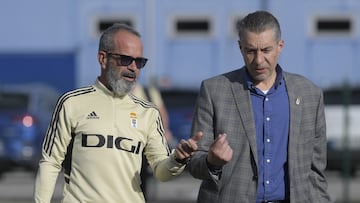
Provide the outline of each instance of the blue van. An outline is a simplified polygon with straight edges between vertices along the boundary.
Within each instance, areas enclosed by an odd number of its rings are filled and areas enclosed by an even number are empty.
[[[33,171],[36,171],[39,160],[41,156],[41,146],[43,137],[46,132],[48,124],[49,124],[54,106],[59,95],[57,91],[48,86],[40,84],[26,84],[24,85],[0,85],[0,175],[5,172],[9,171],[16,168],[20,168]]]

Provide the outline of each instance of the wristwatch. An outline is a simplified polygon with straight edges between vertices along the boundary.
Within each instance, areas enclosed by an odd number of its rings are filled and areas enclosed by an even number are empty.
[[[188,157],[184,159],[182,159],[176,158],[176,155],[175,157],[175,161],[181,164],[185,164],[184,165],[189,163],[191,158],[192,157]]]

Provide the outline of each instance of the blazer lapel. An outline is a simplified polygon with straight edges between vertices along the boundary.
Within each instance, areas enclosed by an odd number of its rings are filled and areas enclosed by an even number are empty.
[[[239,81],[233,82],[231,84],[232,91],[237,109],[239,111],[240,119],[244,127],[245,133],[248,139],[253,156],[257,168],[257,164],[258,156],[257,158],[256,130],[255,126],[253,113],[251,103],[250,95],[248,89],[244,86],[245,82],[243,80],[243,75],[244,71],[242,71],[241,77],[237,76],[240,78]]]

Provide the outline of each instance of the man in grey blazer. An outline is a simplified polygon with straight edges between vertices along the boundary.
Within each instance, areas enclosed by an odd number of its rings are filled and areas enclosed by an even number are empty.
[[[203,136],[198,145],[198,150],[193,156],[188,165],[188,170],[194,177],[202,180],[198,197],[198,203],[232,203],[263,202],[320,203],[331,202],[327,189],[327,184],[324,173],[326,165],[326,129],[322,91],[311,82],[302,76],[283,71],[278,63],[278,59],[284,45],[281,35],[280,26],[277,20],[271,13],[264,11],[258,11],[247,15],[238,25],[239,46],[245,63],[245,67],[203,81],[196,106],[192,129],[194,135],[199,131],[203,131]]]

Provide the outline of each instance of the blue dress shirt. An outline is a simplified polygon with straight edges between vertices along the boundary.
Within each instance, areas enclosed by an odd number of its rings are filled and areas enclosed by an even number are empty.
[[[284,200],[289,198],[289,185],[287,165],[287,156],[289,127],[289,100],[281,67],[279,65],[276,67],[277,75],[274,85],[269,89],[267,93],[264,93],[251,82],[249,74],[247,77],[247,84],[250,91],[251,99],[255,122],[256,130],[257,149],[258,159],[258,179],[257,202],[275,200]]]

